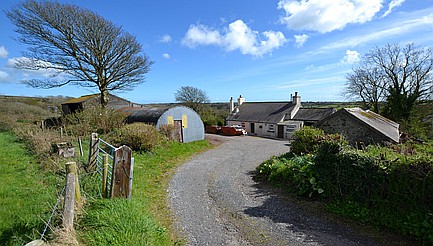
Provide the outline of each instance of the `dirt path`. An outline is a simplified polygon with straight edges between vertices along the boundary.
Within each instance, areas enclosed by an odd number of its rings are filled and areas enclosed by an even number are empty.
[[[218,137],[222,142],[218,147],[195,157],[179,168],[170,183],[169,188],[169,204],[175,216],[175,224],[181,235],[183,235],[188,245],[378,245],[373,239],[359,235],[355,231],[305,212],[288,199],[282,198],[270,189],[261,187],[252,180],[252,173],[261,162],[274,155],[279,155],[288,151],[287,142],[253,137]]]

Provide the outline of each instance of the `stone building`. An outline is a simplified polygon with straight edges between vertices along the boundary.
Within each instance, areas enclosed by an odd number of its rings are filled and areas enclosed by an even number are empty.
[[[389,143],[398,143],[400,135],[399,132],[399,124],[396,123],[382,116],[371,111],[365,111],[359,108],[344,108],[331,115],[330,115],[314,125],[317,127],[323,129],[325,133],[338,133],[343,134],[351,145],[355,145],[358,143],[370,144],[391,142]]]

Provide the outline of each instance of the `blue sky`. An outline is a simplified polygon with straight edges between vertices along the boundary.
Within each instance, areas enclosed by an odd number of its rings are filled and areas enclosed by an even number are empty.
[[[138,103],[151,103],[174,102],[174,93],[182,86],[192,86],[205,90],[212,102],[227,102],[231,96],[237,98],[240,94],[248,101],[280,101],[289,100],[291,94],[298,91],[303,101],[343,101],[342,93],[347,75],[363,55],[374,47],[396,42],[403,43],[414,42],[420,46],[431,46],[433,39],[433,0],[263,0],[209,1],[199,0],[177,1],[173,0],[141,1],[62,0],[91,10],[120,26],[136,37],[143,46],[143,50],[154,62],[144,83],[130,91],[115,94]],[[76,97],[98,92],[70,86],[53,89],[33,89],[20,84],[20,79],[47,75],[46,71],[30,72],[13,68],[14,61],[21,58],[26,47],[16,42],[14,28],[3,12],[19,1],[1,0],[0,9],[0,95],[37,96],[60,95]]]

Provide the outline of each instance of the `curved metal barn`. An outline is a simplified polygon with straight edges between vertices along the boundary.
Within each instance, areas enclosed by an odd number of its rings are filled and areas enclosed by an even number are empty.
[[[176,105],[172,106],[144,105],[141,107],[128,107],[119,109],[119,111],[124,112],[128,115],[127,120],[128,123],[141,122],[155,125],[157,129],[164,125],[174,125],[174,138],[180,142],[190,142],[204,139],[204,125],[199,115],[195,111],[188,107]]]

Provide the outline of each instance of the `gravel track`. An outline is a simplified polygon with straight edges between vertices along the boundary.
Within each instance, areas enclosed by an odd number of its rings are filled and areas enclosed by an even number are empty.
[[[215,148],[194,157],[178,169],[169,184],[169,204],[175,219],[175,226],[188,245],[378,245],[373,239],[359,235],[350,229],[310,214],[301,209],[289,200],[281,197],[270,189],[261,187],[252,180],[252,173],[259,164],[274,155],[279,155],[288,151],[288,142],[247,136],[243,137],[231,137],[217,136],[222,143]]]

